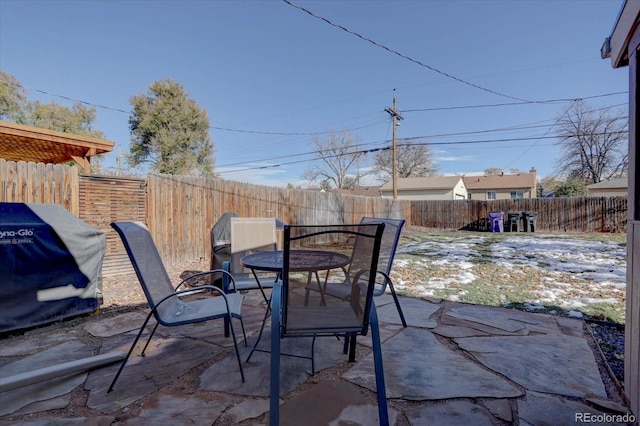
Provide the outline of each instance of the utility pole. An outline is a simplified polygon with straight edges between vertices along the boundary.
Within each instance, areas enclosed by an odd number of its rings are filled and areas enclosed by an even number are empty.
[[[118,154],[116,159],[117,163],[117,176],[120,176],[121,174],[121,155],[120,148],[118,148]]]
[[[385,111],[392,117],[393,121],[393,132],[392,155],[392,175],[393,195],[393,199],[397,199],[397,150],[396,133],[396,129],[398,125],[398,121],[404,120],[403,119],[402,115],[397,112],[397,104],[395,94],[395,88],[393,91],[393,108],[386,108]]]

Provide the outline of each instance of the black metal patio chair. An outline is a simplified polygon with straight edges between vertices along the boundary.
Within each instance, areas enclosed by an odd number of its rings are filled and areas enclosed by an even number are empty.
[[[180,286],[194,277],[213,273],[214,271],[201,272],[187,277],[174,288],[150,233],[142,222],[115,222],[110,225],[116,230],[121,238],[151,309],[107,391],[111,392],[124,367],[152,316],[158,321],[153,328],[141,353],[143,357],[150,341],[159,325],[170,327],[219,319],[223,319],[231,332],[242,381],[245,379],[235,333],[232,322],[232,317],[240,320],[246,347],[246,337],[241,312],[243,296],[238,293],[226,295],[219,287],[205,285],[192,289],[179,290]],[[191,295],[205,296],[209,292],[213,294],[194,300],[186,300],[185,297]]]
[[[263,251],[275,251],[277,247],[276,218],[260,218],[230,217],[230,260],[223,263],[223,269],[231,274],[235,280],[231,281],[223,275],[223,288],[226,293],[231,293],[259,289],[267,304],[269,299],[264,289],[273,288],[273,283],[277,278],[277,274],[269,273],[258,273],[245,267],[241,262],[242,256]]]
[[[310,356],[283,354],[311,359],[313,369],[315,338],[321,336],[349,336],[366,335],[371,327],[378,405],[380,424],[388,424],[388,418],[379,326],[373,296],[376,284],[375,275],[380,252],[380,247],[385,225],[379,222],[368,224],[328,226],[285,226],[284,231],[284,253],[282,281],[274,284],[271,302],[271,339],[270,424],[279,424],[280,370],[281,338],[313,337]],[[306,303],[306,288],[309,274],[303,272],[304,256],[300,254],[305,248],[317,253],[318,248],[350,253],[351,263],[348,269],[351,292],[349,299],[327,297],[324,303]],[[315,255],[308,260],[311,269],[318,269],[314,262]]]
[[[378,261],[378,268],[376,276],[376,284],[374,292],[374,296],[384,295],[388,286],[394,301],[403,326],[408,327],[390,275],[395,255],[402,229],[405,223],[405,219],[387,219],[371,217],[362,217],[360,224],[383,223],[385,224]],[[351,287],[348,279],[343,282],[328,282],[323,289],[325,295],[343,298],[349,298],[351,294]],[[307,289],[312,290],[319,291],[318,283],[313,282]]]

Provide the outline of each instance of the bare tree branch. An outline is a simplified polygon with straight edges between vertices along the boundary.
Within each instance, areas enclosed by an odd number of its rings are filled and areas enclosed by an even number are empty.
[[[363,151],[355,149],[355,140],[351,135],[346,132],[331,132],[328,139],[322,139],[318,138],[314,139],[316,156],[318,161],[310,166],[303,174],[303,178],[313,182],[317,182],[326,189],[333,188],[337,188],[342,189],[351,187],[358,184],[361,177],[366,174],[361,171],[360,166],[365,157],[366,153]]]
[[[575,179],[585,184],[595,183],[626,174],[628,167],[628,121],[624,116],[624,112],[615,112],[608,108],[596,110],[588,106],[582,101],[577,101],[558,121],[559,130],[556,145],[560,147],[562,151],[560,158],[556,161],[556,170],[558,175],[571,179]]]
[[[428,145],[419,141],[413,144],[402,141],[397,145],[397,172],[399,178],[417,177],[421,177],[434,175],[437,171],[433,158],[432,152]],[[374,168],[376,172],[385,183],[392,179],[393,167],[393,153],[391,149],[375,152]]]

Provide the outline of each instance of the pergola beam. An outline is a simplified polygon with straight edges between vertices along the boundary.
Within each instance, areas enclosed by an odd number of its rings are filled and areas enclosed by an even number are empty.
[[[72,161],[77,162],[88,175],[90,171],[90,157],[112,151],[115,143],[111,141],[80,135],[21,125],[0,121],[0,158],[10,161],[21,161],[41,163],[52,163],[57,164]]]

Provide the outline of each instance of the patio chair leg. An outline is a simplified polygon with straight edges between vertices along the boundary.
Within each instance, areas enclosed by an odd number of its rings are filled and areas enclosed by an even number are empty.
[[[230,327],[232,337],[234,342],[234,346],[239,367],[241,375],[242,380],[243,384],[245,382],[245,378],[243,370],[242,363],[239,350],[237,343],[236,335],[232,324],[231,321],[231,316],[230,313],[228,317],[229,321]],[[244,325],[243,327],[243,333],[244,331]],[[245,338],[245,343],[246,341],[246,336]]]
[[[403,326],[406,328],[407,324],[400,304],[399,300],[394,288],[393,284],[389,280],[389,286],[396,306]]]
[[[244,325],[243,320],[244,319],[240,318],[241,326],[243,334],[244,339],[245,347],[249,347],[248,346],[246,335],[245,329]]]
[[[245,362],[249,362],[259,343],[263,334],[264,329],[266,324],[266,321],[271,311],[271,302],[269,302],[268,306],[263,319],[259,333],[259,334],[254,344],[250,353]]]
[[[279,284],[275,283],[273,288],[271,301],[272,305],[271,326],[272,330],[271,337],[271,354],[270,385],[270,404],[269,425],[279,425],[279,410],[280,378],[280,296],[281,289]]]
[[[316,335],[314,335],[312,340],[311,351],[311,357],[312,371],[312,375],[315,375],[315,367],[314,348],[316,339]]]
[[[380,425],[389,425],[385,382],[384,375],[383,361],[381,349],[381,343],[378,320],[376,308],[374,303],[372,303],[372,310],[370,316],[370,320],[374,359],[374,363],[376,382],[376,389],[378,404],[379,419]]]
[[[109,394],[112,390],[126,364],[135,347],[142,334],[142,333],[151,317],[152,313],[149,313],[143,324],[140,329],[125,358],[122,362],[114,378],[107,391]]]
[[[356,335],[353,335],[349,336],[349,362],[355,362],[356,346],[356,341],[357,337]]]
[[[141,356],[145,356],[145,353],[150,341],[158,327],[159,323],[156,323],[149,337],[148,338],[146,343],[141,353]]]

